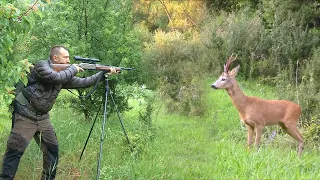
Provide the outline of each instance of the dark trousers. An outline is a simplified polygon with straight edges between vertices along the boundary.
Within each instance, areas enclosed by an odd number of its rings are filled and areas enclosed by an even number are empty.
[[[20,115],[14,112],[12,118],[13,122],[13,126],[7,142],[7,148],[3,159],[2,168],[0,176],[0,180],[13,180],[15,175],[21,158],[25,150],[32,138],[34,138],[40,147],[43,153],[43,164],[42,179],[54,179],[56,174],[56,170],[58,163],[58,145],[57,138],[52,125],[49,119],[50,118],[39,121],[35,121]]]

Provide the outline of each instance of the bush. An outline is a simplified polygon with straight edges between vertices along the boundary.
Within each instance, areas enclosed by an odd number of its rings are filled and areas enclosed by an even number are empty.
[[[158,30],[155,35],[155,41],[147,46],[146,51],[145,64],[147,64],[146,69],[148,73],[148,86],[155,88],[159,88],[160,96],[168,100],[167,107],[170,112],[177,111],[184,114],[200,115],[204,110],[199,102],[202,92],[199,88],[199,78],[203,73],[206,66],[202,59],[202,54],[203,48],[197,37],[195,36],[190,39],[185,38],[180,32],[172,32],[166,33]],[[197,108],[194,108],[196,104]]]
[[[319,143],[320,141],[320,114],[319,114],[312,116],[310,123],[310,125],[305,128],[304,133],[305,139],[311,142],[315,142]]]
[[[270,40],[264,28],[262,20],[256,13],[253,19],[249,12],[245,10],[246,11],[235,13],[227,14],[223,13],[217,17],[211,18],[209,23],[204,27],[204,30],[202,35],[203,41],[208,49],[209,52],[214,52],[215,57],[214,58],[215,65],[211,66],[211,71],[215,71],[216,67],[222,67],[228,57],[233,53],[237,54],[243,69],[242,74],[247,78],[254,76],[258,76],[257,71],[260,60],[263,64],[266,59],[270,45]],[[219,73],[221,72],[221,68],[219,68]]]
[[[320,65],[320,47],[317,47],[319,48],[313,50],[313,54],[312,58],[306,60],[305,65],[302,69],[301,82],[299,86],[299,89],[301,105],[305,108],[304,109],[305,124],[308,125],[312,124],[312,116],[317,115],[320,109],[319,103],[320,99],[320,81],[318,77],[320,77],[320,71],[318,68]]]
[[[320,99],[320,83],[318,78],[320,74],[320,72],[318,68],[320,64],[320,48],[318,48],[313,50],[313,55],[311,58],[301,61],[301,65],[296,64],[299,68],[296,72],[295,76],[291,73],[295,66],[293,63],[289,63],[288,68],[279,73],[275,79],[274,83],[277,88],[279,99],[286,99],[291,100],[299,104],[302,108],[302,113],[301,122],[304,127],[306,127],[305,132],[309,138],[317,135],[317,130],[319,122],[319,117],[318,113],[320,109],[319,103]],[[295,81],[292,80],[295,79]]]

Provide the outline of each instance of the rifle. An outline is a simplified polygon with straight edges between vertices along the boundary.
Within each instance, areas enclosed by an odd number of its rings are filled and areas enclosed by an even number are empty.
[[[83,69],[86,70],[96,70],[105,71],[109,72],[111,67],[115,69],[117,72],[121,72],[123,70],[135,70],[135,68],[130,68],[120,67],[104,65],[99,64],[83,63],[78,63],[80,64],[75,64],[77,65]],[[64,70],[73,64],[51,64],[51,66],[54,70],[58,72]]]
[[[100,62],[100,60],[99,59],[85,58],[78,56],[74,56],[74,59],[77,61],[82,61],[82,63],[76,64],[78,66],[85,70],[94,70],[105,71],[109,72],[111,67],[115,69],[116,71],[120,73],[122,69],[123,70],[137,70],[134,68],[129,68],[112,66],[106,65],[96,64],[96,62]],[[64,70],[73,64],[51,64],[51,66],[54,70],[58,72]]]

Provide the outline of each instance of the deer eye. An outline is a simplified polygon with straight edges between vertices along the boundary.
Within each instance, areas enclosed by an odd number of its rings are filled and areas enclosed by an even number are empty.
[[[222,77],[221,81],[225,81],[227,79],[223,78]]]

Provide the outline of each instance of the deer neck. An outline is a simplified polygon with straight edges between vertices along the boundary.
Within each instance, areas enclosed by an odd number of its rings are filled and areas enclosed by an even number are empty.
[[[247,96],[243,93],[238,84],[236,81],[237,80],[232,80],[232,85],[231,87],[226,89],[231,99],[233,104],[237,109],[240,113],[244,113],[246,98],[247,100]]]

